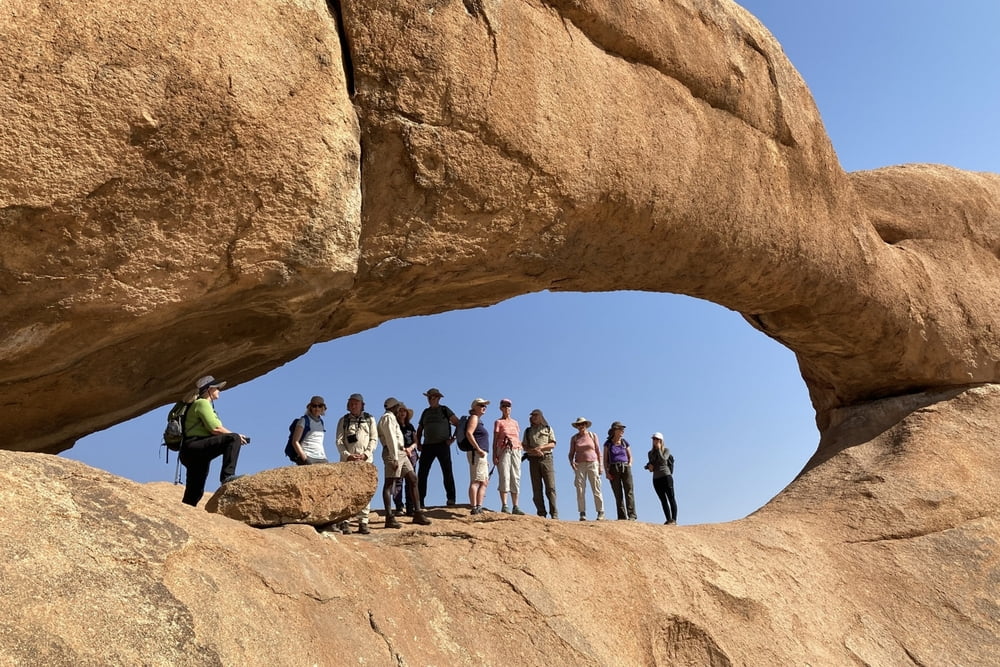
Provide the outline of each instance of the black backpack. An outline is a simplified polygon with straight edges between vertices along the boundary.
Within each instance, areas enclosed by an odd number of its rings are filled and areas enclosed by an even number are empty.
[[[456,440],[459,451],[471,452],[474,448],[467,438],[466,429],[467,428],[468,416],[462,416],[459,420],[456,432]]]
[[[301,463],[293,444],[293,435],[298,422],[303,417],[298,417],[292,421],[289,427],[289,434],[284,451],[285,455],[294,463]],[[302,436],[303,438],[310,431],[310,416],[307,414],[303,416],[305,420]],[[322,425],[322,419],[318,419]]]
[[[179,401],[173,407],[168,414],[167,419],[167,424],[163,434],[163,442],[167,449],[175,452],[179,451],[184,440],[185,436],[185,428],[186,414],[192,403],[184,401]]]

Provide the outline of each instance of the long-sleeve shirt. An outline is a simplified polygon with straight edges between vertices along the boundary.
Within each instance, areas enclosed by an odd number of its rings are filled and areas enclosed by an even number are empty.
[[[338,421],[336,443],[342,461],[346,461],[350,454],[363,454],[366,461],[372,462],[375,449],[377,445],[377,426],[374,418],[366,412],[356,417],[348,413]],[[355,442],[350,442],[351,436],[355,436]]]
[[[382,458],[388,467],[395,466],[398,461],[405,456],[405,446],[403,434],[395,414],[391,411],[386,411],[379,420],[377,426],[378,437],[382,445]]]

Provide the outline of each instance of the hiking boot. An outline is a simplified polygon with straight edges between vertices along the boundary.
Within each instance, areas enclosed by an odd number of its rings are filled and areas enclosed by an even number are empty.
[[[508,506],[505,504],[503,504],[500,511],[502,512],[500,513],[510,513]]]
[[[242,477],[244,477],[244,475],[230,475],[221,481],[221,484],[226,484]]]
[[[416,511],[413,518],[412,523],[419,525],[431,525],[432,521],[421,511]]]
[[[550,516],[550,518],[554,520],[558,520],[558,513],[553,512]]]
[[[603,520],[605,519],[605,515],[603,512],[599,512],[597,516],[597,520]]]
[[[514,515],[524,515],[525,513],[516,505],[514,505],[511,513]]]
[[[585,521],[587,520],[586,515],[585,513],[581,512],[580,515],[580,521]]]
[[[338,524],[338,528],[342,533],[346,535],[352,532],[350,524],[345,521]]]
[[[456,506],[456,502],[454,499],[450,499],[446,501],[446,506],[448,507],[452,507]]]
[[[359,525],[358,532],[360,534],[366,535],[370,534],[370,531],[368,522],[364,522]]]
[[[402,524],[397,520],[393,514],[389,514],[386,518],[385,523],[385,529],[393,528],[397,529],[402,528]]]

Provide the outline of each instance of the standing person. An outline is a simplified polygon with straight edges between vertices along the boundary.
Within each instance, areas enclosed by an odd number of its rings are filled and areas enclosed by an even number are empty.
[[[651,436],[652,446],[648,454],[648,462],[645,468],[653,473],[653,484],[654,490],[660,501],[666,519],[665,524],[675,524],[677,519],[677,504],[675,499],[673,479],[674,459],[668,448],[664,447],[662,432],[656,432]]]
[[[396,407],[396,416],[403,436],[404,448],[411,465],[416,470],[418,464],[419,456],[416,450],[415,433],[415,428],[411,421],[414,414],[413,410],[401,403]],[[404,510],[404,489],[406,494],[405,507],[405,516],[412,516],[414,511],[414,505],[410,498],[410,487],[417,489],[415,476],[412,485],[407,477],[397,482],[393,497],[396,514],[401,514]]]
[[[452,434],[452,426],[457,426],[459,419],[448,407],[440,404],[443,394],[436,388],[431,388],[424,394],[430,406],[422,411],[416,431],[417,450],[420,454],[418,481],[421,507],[425,505],[428,478],[431,466],[435,460],[439,461],[446,497],[446,507],[454,506],[456,501],[456,490],[453,472],[450,446],[454,438]]]
[[[399,403],[397,399],[390,397],[385,400],[384,405],[385,412],[377,424],[378,435],[383,447],[382,456],[385,467],[385,477],[382,494],[386,515],[385,528],[400,528],[401,525],[392,512],[392,494],[397,484],[404,478],[412,482],[416,482],[416,477],[407,454],[397,415]],[[415,507],[413,522],[420,525],[430,525],[431,521],[425,516],[419,503],[416,485],[411,483],[409,487],[411,494],[411,502]]]
[[[578,508],[581,521],[586,521],[585,485],[589,479],[597,512],[597,520],[605,519],[603,497],[601,489],[601,481],[602,467],[600,449],[596,435],[588,430],[593,423],[582,416],[571,424],[578,432],[571,438],[569,450],[569,460],[575,472],[575,479],[574,483],[577,493]]]
[[[608,431],[608,438],[604,446],[604,462],[607,475],[611,483],[616,502],[617,516],[618,520],[637,520],[634,499],[633,479],[631,470],[632,462],[632,456],[629,443],[624,438],[625,425],[618,421],[614,421]]]
[[[493,432],[493,462],[499,473],[499,491],[501,502],[501,513],[524,514],[518,505],[521,471],[521,461],[522,447],[519,434],[520,428],[518,422],[510,417],[512,403],[510,399],[505,398],[500,401],[501,418],[494,421]],[[511,498],[511,509],[507,504],[508,491]]]
[[[478,397],[471,404],[469,415],[466,425],[466,437],[474,449],[466,453],[470,468],[470,476],[469,497],[473,515],[482,513],[489,477],[488,466],[489,432],[482,420],[490,401]]]
[[[210,375],[199,379],[196,384],[198,396],[189,407],[185,416],[184,438],[179,453],[179,459],[186,469],[186,484],[182,502],[195,507],[203,495],[211,461],[219,456],[223,456],[220,483],[224,484],[234,478],[241,447],[249,442],[248,437],[231,431],[224,426],[214,409],[214,401],[218,399],[226,381],[217,381]]]
[[[325,428],[322,416],[326,411],[325,400],[320,396],[313,396],[307,406],[306,412],[297,422],[292,435],[292,445],[298,456],[297,465],[308,465],[328,462],[324,448]]]
[[[554,434],[544,417],[541,410],[535,409],[529,414],[529,426],[525,429],[522,443],[525,456],[528,461],[533,493],[533,499],[538,515],[544,518],[546,515],[545,496],[548,500],[549,512],[552,519],[559,519],[556,504],[556,495],[553,450],[556,444]]]
[[[358,461],[373,462],[373,456],[377,441],[377,428],[374,418],[364,410],[364,400],[361,394],[355,393],[350,395],[346,405],[348,412],[338,421],[336,440],[341,462]],[[359,523],[358,532],[362,534],[370,534],[369,524],[370,502],[358,513],[357,518]],[[343,534],[351,534],[351,529],[349,521],[343,521],[338,526]]]

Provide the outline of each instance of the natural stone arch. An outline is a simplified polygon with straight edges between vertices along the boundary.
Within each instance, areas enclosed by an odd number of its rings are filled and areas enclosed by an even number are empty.
[[[391,317],[487,303],[534,289],[643,289],[681,292],[727,305],[797,353],[825,437],[815,465],[759,513],[733,524],[684,530],[671,539],[670,564],[699,582],[670,615],[642,589],[661,566],[631,563],[627,597],[649,631],[687,638],[691,650],[743,662],[829,662],[986,662],[998,651],[996,601],[996,387],[963,388],[996,381],[997,177],[923,165],[844,175],[804,85],[765,30],[738,6],[722,0],[675,0],[671,2],[374,0],[294,1],[216,2],[209,11],[185,5],[34,4],[21,0],[1,29],[0,96],[12,106],[0,115],[0,191],[3,309],[0,440],[6,448],[56,452],[77,436],[166,402],[205,367],[247,381],[320,340],[367,328]],[[99,534],[109,568],[131,567],[129,577],[60,577],[54,589],[116,596],[127,579],[143,601],[173,597],[161,647],[175,655],[190,645],[213,657],[271,656],[286,631],[305,641],[333,615],[311,611],[310,602],[336,599],[326,544],[232,530],[60,459],[0,452],[9,500],[32,505],[16,514],[19,537],[69,538],[57,570],[89,575]],[[237,572],[268,601],[287,589],[302,607],[305,631],[262,622],[250,637],[194,638],[214,612],[200,605],[185,578],[158,572],[177,560],[240,591],[212,602],[239,617],[246,592],[226,572]],[[450,543],[425,537],[421,550],[333,551],[379,582],[414,563],[443,575],[427,579],[426,597],[442,601],[452,580],[433,563],[450,563]],[[588,562],[570,526],[557,526],[563,541],[546,554],[546,569],[500,586],[551,598],[545,609],[568,615],[560,584],[605,591],[608,582],[564,577],[566,550]],[[397,637],[426,662],[440,662],[476,630],[460,624],[431,644]],[[549,628],[538,651],[572,645],[574,658],[602,651],[588,629]],[[372,604],[359,627],[374,630],[389,601],[360,577],[343,605]],[[7,650],[83,656],[31,626]],[[519,240],[513,263],[484,252],[491,234],[503,231]],[[110,512],[142,527],[149,538],[138,543],[105,518]],[[295,540],[320,564],[302,574],[286,549]],[[543,551],[537,531],[503,538],[524,553]],[[8,557],[19,582],[37,582],[34,560]],[[496,531],[473,525],[465,535],[498,550]],[[609,549],[630,554],[634,533],[610,533]],[[109,632],[102,637],[116,651],[142,642]],[[340,628],[329,634],[331,656],[347,650]],[[666,544],[662,533],[642,532],[651,545]],[[78,508],[83,530],[64,530]],[[649,652],[632,641],[633,663]],[[817,612],[816,599],[839,602]]]
[[[768,32],[732,3],[603,6],[600,2],[412,3],[347,1],[327,6],[265,3],[255,20],[224,2],[213,21],[246,28],[247,40],[232,40],[206,26],[194,28],[187,15],[143,7],[77,16],[59,8],[50,34],[13,23],[7,45],[32,73],[11,94],[21,112],[5,118],[12,144],[4,149],[4,224],[6,315],[3,397],[14,413],[0,437],[15,449],[57,451],[76,437],[167,401],[207,363],[241,381],[303,352],[313,342],[374,326],[386,318],[489,303],[537,289],[637,289],[685,293],[733,308],[797,354],[823,428],[830,408],[913,391],[996,379],[995,281],[997,176],[915,166],[847,177],[839,167],[807,89]],[[49,431],[23,428],[47,415],[26,397],[60,392],[69,373],[74,390]],[[59,145],[73,145],[98,158],[78,170],[66,169]],[[509,258],[486,252],[496,233],[517,240]],[[39,140],[30,130],[44,107],[58,131]],[[964,222],[943,227],[923,222],[942,209]],[[75,127],[71,121],[84,107],[100,110]],[[121,39],[95,41],[97,24]],[[99,82],[88,90],[74,84],[82,76]],[[171,39],[177,33],[191,37],[183,50]],[[31,164],[22,175],[10,165]]]

